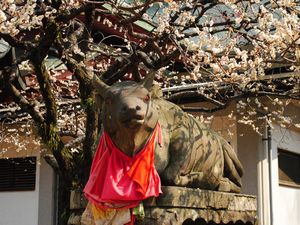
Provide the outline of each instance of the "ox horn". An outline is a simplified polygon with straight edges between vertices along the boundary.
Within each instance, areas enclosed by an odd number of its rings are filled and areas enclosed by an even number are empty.
[[[99,78],[95,75],[93,76],[93,80],[92,82],[93,86],[98,94],[103,98],[105,97],[105,94],[110,87],[110,86],[106,84]]]
[[[153,82],[155,77],[155,73],[156,72],[152,71],[146,76],[145,77],[140,83],[142,85],[147,89],[150,91],[153,84]]]

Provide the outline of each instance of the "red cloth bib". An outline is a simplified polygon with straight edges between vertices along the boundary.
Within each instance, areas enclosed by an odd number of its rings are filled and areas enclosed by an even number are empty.
[[[107,133],[104,131],[101,137],[100,142],[93,160],[89,179],[84,189],[85,196],[92,203],[104,208],[132,208],[138,205],[142,200],[152,196],[158,196],[161,191],[161,184],[159,176],[154,165],[154,153],[156,136],[160,145],[161,143],[161,129],[158,123],[151,137],[145,147],[133,157],[129,157],[116,147]]]

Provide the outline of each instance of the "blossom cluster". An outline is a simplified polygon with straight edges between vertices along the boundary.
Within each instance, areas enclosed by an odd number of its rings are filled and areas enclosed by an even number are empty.
[[[200,88],[196,90],[208,99],[225,100],[247,93],[246,99],[237,102],[237,112],[240,113],[239,122],[248,124],[258,131],[253,117],[259,117],[258,112],[267,112],[261,118],[268,123],[275,120],[284,126],[292,125],[292,120],[284,115],[284,107],[289,105],[289,100],[283,101],[276,95],[264,99],[258,98],[263,93],[274,93],[278,90],[277,83],[271,80],[277,68],[283,68],[292,75],[285,80],[278,76],[284,87],[291,87],[299,81],[300,59],[300,23],[299,13],[300,5],[299,1],[288,0],[274,1],[276,0],[265,1],[253,0],[249,1],[225,0],[200,2],[191,0],[177,1],[134,1],[130,4],[125,1],[114,1],[62,0],[59,8],[55,8],[35,0],[22,1],[2,0],[0,4],[0,33],[18,37],[22,32],[42,28],[45,19],[54,20],[62,14],[73,12],[84,4],[94,3],[97,14],[95,23],[103,29],[102,39],[89,34],[88,40],[79,39],[86,29],[78,17],[59,26],[62,30],[58,36],[64,48],[61,58],[79,56],[78,65],[92,67],[95,73],[105,73],[113,62],[120,61],[132,60],[136,50],[145,50],[146,56],[143,62],[158,61],[173,52],[179,50],[179,56],[167,64],[161,63],[161,68],[157,68],[158,76],[164,87],[170,86],[171,80],[184,84],[183,80],[200,83],[216,82],[208,88]],[[73,90],[77,89],[78,84],[72,80],[61,80],[57,78],[65,71],[50,71],[54,95],[57,99],[61,99],[63,94],[71,90],[70,94],[72,99],[78,97]],[[73,122],[79,117],[71,112],[59,114],[60,129],[64,130],[73,129],[80,134],[84,134],[84,125]],[[227,88],[230,97],[220,97],[220,87]],[[84,52],[82,48],[83,42],[89,42],[89,52]],[[144,39],[133,35],[144,28]],[[145,63],[138,62],[138,71],[145,71]],[[184,68],[179,69],[183,74],[171,69],[179,64]],[[297,88],[290,89],[288,93],[297,94]],[[146,30],[146,24],[153,29]],[[278,96],[285,94],[284,89]],[[125,23],[126,18],[131,23]],[[137,30],[137,24],[142,24]],[[132,42],[139,45],[137,48]],[[114,16],[118,21],[112,20]],[[29,64],[23,63],[23,67]]]
[[[41,27],[42,25],[42,20],[45,15],[49,15],[55,11],[51,12],[47,12],[47,14],[43,15],[36,15],[36,0],[30,0],[25,2],[21,5],[17,5],[14,0],[4,0],[0,2],[0,33],[10,34],[11,36],[15,36],[19,34],[23,30],[29,30]]]

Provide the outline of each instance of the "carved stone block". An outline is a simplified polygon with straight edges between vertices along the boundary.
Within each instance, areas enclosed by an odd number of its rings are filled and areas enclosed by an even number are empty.
[[[135,224],[144,225],[180,225],[185,222],[183,221],[200,219],[217,224],[224,223],[222,224],[241,222],[249,224],[257,224],[257,212],[256,214],[257,206],[256,197],[249,195],[228,193],[197,189],[186,188],[182,187],[164,186],[162,188],[163,194],[156,199],[155,203],[146,201],[144,202],[145,212],[145,216],[144,220],[139,221]]]

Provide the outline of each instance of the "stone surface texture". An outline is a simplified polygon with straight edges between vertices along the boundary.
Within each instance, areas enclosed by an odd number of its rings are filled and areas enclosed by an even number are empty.
[[[229,223],[234,224],[238,222],[240,223],[257,225],[257,208],[256,197],[251,195],[238,194],[205,190],[181,187],[169,186],[163,186],[162,189],[163,193],[157,198],[144,201],[145,214],[145,218],[135,223],[137,225],[182,225],[186,220],[190,219],[194,221],[197,219],[202,219],[207,222],[213,222],[216,224],[225,224]],[[69,225],[80,225],[80,216],[86,204],[86,200],[80,192],[72,192],[70,202],[74,212],[69,220]]]
[[[150,225],[165,225],[172,224],[177,225],[182,224],[185,220],[190,219],[195,220],[199,218],[203,219],[207,222],[213,221],[216,224],[233,222],[234,223],[240,221],[244,223],[257,224],[257,218],[256,214],[257,206],[255,196],[229,193],[180,187],[168,186],[162,187],[163,194],[154,201],[149,202],[145,201],[144,203],[145,211],[145,219],[136,223],[137,224]]]

